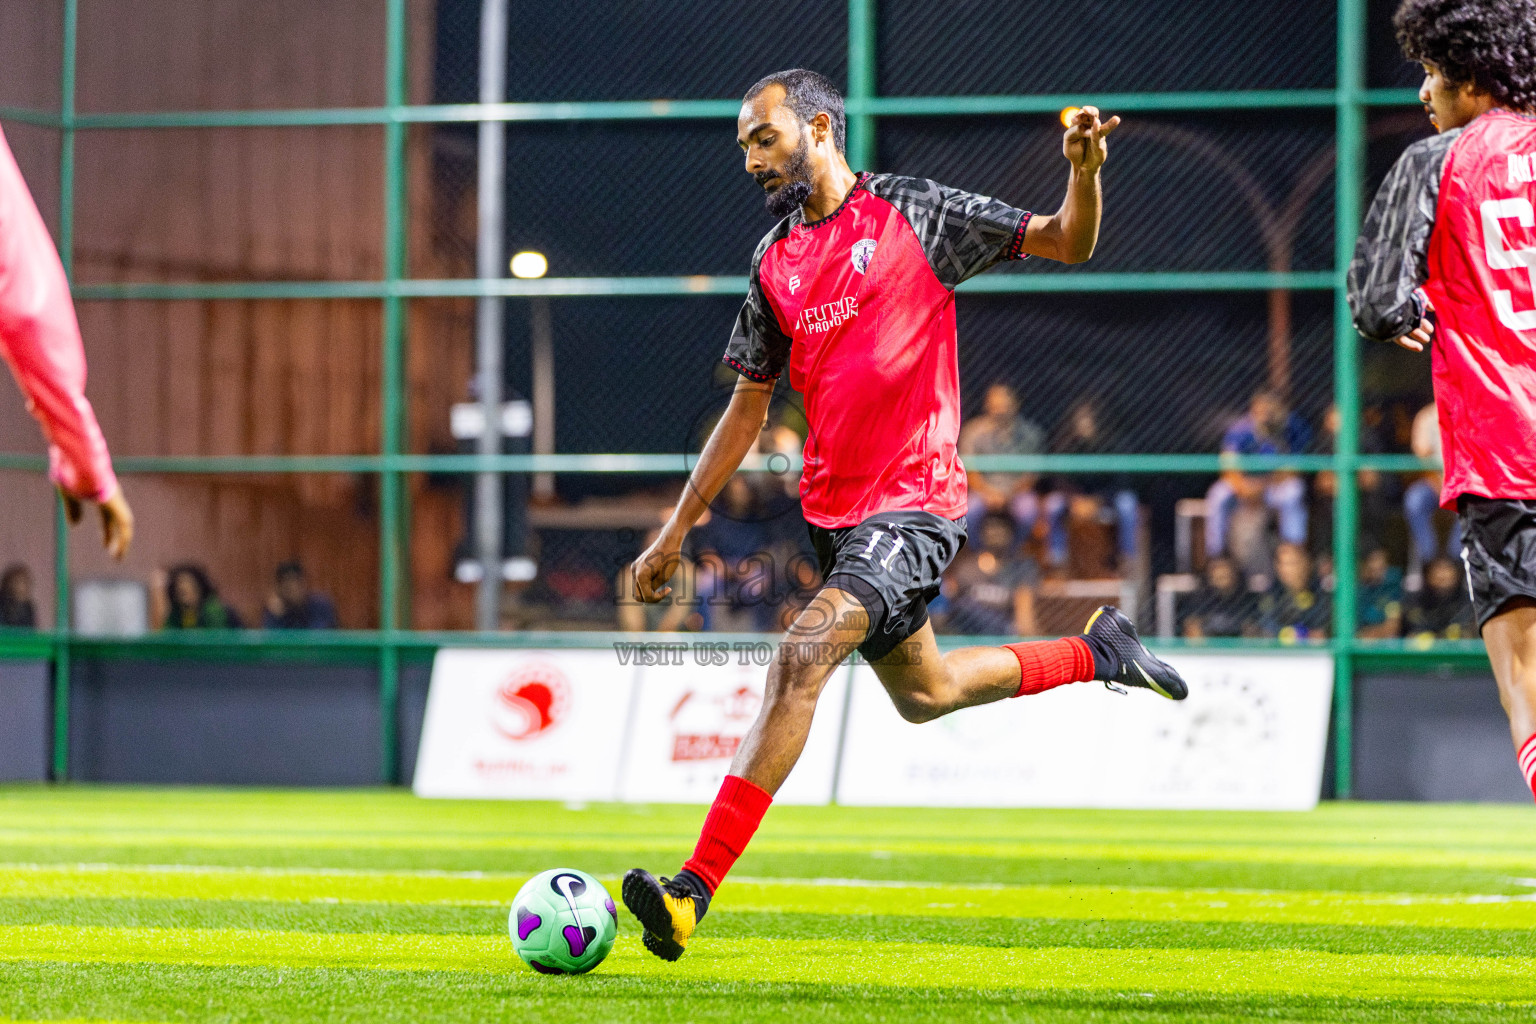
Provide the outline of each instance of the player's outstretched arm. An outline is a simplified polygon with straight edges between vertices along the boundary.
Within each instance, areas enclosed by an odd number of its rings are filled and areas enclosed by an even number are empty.
[[[632,565],[635,582],[635,593],[642,602],[655,603],[671,592],[667,582],[678,568],[682,541],[739,466],[756,441],[766,417],[775,382],[756,382],[743,377],[738,381],[727,409],[712,431],[677,505],[658,538]]]
[[[0,356],[10,367],[49,443],[50,475],[62,495],[70,523],[79,523],[83,501],[96,501],[100,506],[104,544],[113,558],[124,558],[133,535],[133,516],[114,474],[108,449],[92,407],[85,396],[86,368],[84,351],[64,269],[2,133],[0,137],[0,267]]]
[[[1061,208],[1052,216],[1034,216],[1027,226],[1022,248],[1024,252],[1068,263],[1081,263],[1091,256],[1096,245],[1102,212],[1102,195],[1100,169],[1107,158],[1107,136],[1121,123],[1118,115],[1102,122],[1096,107],[1084,106],[1072,116],[1063,139],[1063,153],[1071,165],[1067,192]]]

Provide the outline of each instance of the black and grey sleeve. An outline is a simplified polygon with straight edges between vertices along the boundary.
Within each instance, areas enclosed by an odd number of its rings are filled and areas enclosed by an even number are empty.
[[[760,277],[760,262],[768,247],[780,236],[776,229],[760,245],[752,261],[748,294],[739,314],[722,361],[738,373],[752,381],[767,382],[776,380],[782,373],[790,355],[791,339],[784,332],[765,292]]]
[[[1347,295],[1357,332],[1370,340],[1387,341],[1411,331],[1425,314],[1424,300],[1417,290],[1426,282],[1428,246],[1434,224],[1441,175],[1448,150],[1460,130],[1456,129],[1411,144],[1397,161],[1376,194],[1364,222],[1347,275]]]
[[[938,279],[950,289],[1002,261],[1025,258],[1022,249],[1025,230],[1032,214],[995,199],[943,186],[929,180],[877,174],[866,183],[867,189],[896,206],[911,224]]]

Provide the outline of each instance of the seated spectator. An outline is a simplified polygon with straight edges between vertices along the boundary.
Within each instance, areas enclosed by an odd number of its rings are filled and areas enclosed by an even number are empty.
[[[1137,554],[1140,506],[1127,475],[1073,474],[1056,476],[1045,499],[1044,509],[1048,526],[1047,559],[1053,567],[1065,564],[1068,554],[1068,520],[1110,522],[1116,527],[1117,552],[1123,569]],[[1096,399],[1084,398],[1073,405],[1050,447],[1054,454],[1106,454],[1118,450],[1116,439],[1103,429]]]
[[[1260,623],[1264,635],[1277,638],[1286,643],[1301,643],[1327,639],[1332,623],[1332,598],[1321,589],[1314,574],[1312,560],[1305,548],[1297,544],[1283,543],[1277,549],[1274,562],[1275,579],[1259,601]]]
[[[1386,550],[1378,547],[1370,551],[1362,563],[1358,583],[1358,636],[1369,639],[1395,638],[1401,635],[1403,615],[1403,575],[1401,569],[1391,565]]]
[[[1357,470],[1358,520],[1363,546],[1370,547],[1381,543],[1386,532],[1386,525],[1400,497],[1397,478],[1369,469]],[[1324,551],[1332,550],[1336,495],[1339,491],[1334,471],[1326,470],[1315,474],[1311,490],[1308,538],[1315,550]],[[1381,454],[1385,451],[1380,432],[1384,414],[1379,407],[1371,406],[1363,410],[1357,433],[1358,450],[1361,455]],[[1324,416],[1323,427],[1313,448],[1319,454],[1333,454],[1337,449],[1337,439],[1342,417],[1336,405],[1331,405]]]
[[[1479,635],[1473,611],[1458,563],[1446,558],[1435,558],[1426,568],[1423,588],[1407,606],[1407,635],[1422,640],[1445,639],[1476,639]]]
[[[1461,543],[1459,519],[1453,517],[1443,547],[1438,541],[1434,518],[1440,507],[1440,495],[1444,473],[1438,469],[1417,475],[1407,487],[1403,496],[1403,506],[1411,543],[1410,568],[1416,570],[1430,563],[1443,553],[1444,557],[1454,560],[1459,558]],[[1431,401],[1414,416],[1410,443],[1413,454],[1441,468],[1443,464],[1437,406]]]
[[[37,624],[30,570],[24,565],[17,563],[8,566],[0,577],[0,626],[35,628]]]
[[[1267,506],[1278,513],[1280,539],[1285,544],[1304,545],[1307,539],[1308,514],[1305,483],[1296,473],[1248,474],[1234,468],[1226,470],[1208,491],[1205,541],[1207,557],[1228,553],[1228,529],[1239,502],[1252,506]],[[1277,455],[1303,452],[1310,441],[1310,431],[1300,417],[1289,410],[1283,398],[1276,392],[1265,388],[1252,396],[1249,413],[1235,421],[1224,434],[1221,446],[1222,455]]]
[[[1209,560],[1200,588],[1187,596],[1181,604],[1187,609],[1181,620],[1180,632],[1187,639],[1200,639],[1211,637],[1237,637],[1258,635],[1259,615],[1256,597],[1249,592],[1234,562],[1225,556]]]
[[[200,566],[188,563],[155,574],[150,587],[152,621],[162,630],[242,628],[243,624],[238,614],[221,600],[212,581]]]
[[[710,627],[727,631],[762,631],[774,629],[777,620],[775,568],[769,550],[772,539],[755,491],[744,473],[731,476],[694,535],[700,596],[711,606]]]
[[[1022,417],[1016,392],[1007,384],[995,383],[985,391],[982,413],[967,421],[962,427],[958,441],[959,455],[1023,454],[1042,454],[1045,432],[1036,424]],[[980,522],[987,513],[1008,512],[1022,530],[1032,530],[1037,520],[1039,508],[1034,486],[1037,478],[1035,474],[988,473],[966,470],[970,504],[968,515],[972,522]]]
[[[983,519],[979,533],[979,551],[963,550],[944,580],[942,590],[947,609],[946,628],[947,632],[986,636],[1033,636],[1037,634],[1034,610],[1034,593],[1038,583],[1038,572],[1032,561],[1014,556],[1015,539],[1012,521],[1006,515],[992,514]]]
[[[336,629],[337,615],[333,602],[324,594],[310,591],[303,566],[295,560],[279,565],[276,571],[276,588],[269,597],[263,613],[263,627],[269,629]]]

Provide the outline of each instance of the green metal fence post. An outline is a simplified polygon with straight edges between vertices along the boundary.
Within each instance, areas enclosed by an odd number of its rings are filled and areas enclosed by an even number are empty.
[[[54,686],[52,773],[55,781],[65,781],[68,776],[69,752],[71,651],[70,647],[69,526],[61,498],[56,500],[54,523],[55,545],[55,611],[53,656]],[[77,0],[65,0],[63,15],[63,47],[61,81],[59,240],[60,257],[67,278],[73,282],[74,170],[76,67],[78,9]]]
[[[393,115],[385,126],[385,282],[383,348],[382,453],[387,460],[402,453],[404,426],[404,302],[396,286],[405,275],[406,251],[405,122]],[[395,783],[398,769],[398,704],[401,555],[404,545],[402,531],[403,479],[398,467],[388,466],[381,471],[380,570],[380,631],[381,782]],[[386,34],[386,105],[394,112],[405,103],[406,45],[406,0],[388,0]]]
[[[1334,618],[1335,686],[1334,700],[1336,795],[1343,800],[1352,794],[1353,643],[1357,622],[1356,546],[1358,521],[1358,433],[1360,414],[1359,377],[1359,344],[1347,302],[1345,278],[1358,228],[1364,165],[1364,45],[1366,12],[1364,0],[1338,0],[1336,143],[1334,339],[1335,349],[1335,400],[1341,417],[1334,454],[1337,491],[1335,507],[1334,550],[1336,584]]]
[[[848,0],[848,99],[852,101],[857,112],[848,117],[847,158],[854,171],[873,170],[874,154],[874,117],[865,111],[868,102],[874,98],[876,90],[876,67],[875,63],[876,29],[875,0]]]

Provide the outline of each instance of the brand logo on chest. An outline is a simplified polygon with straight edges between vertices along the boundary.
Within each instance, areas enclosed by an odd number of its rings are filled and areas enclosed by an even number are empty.
[[[848,296],[835,302],[804,308],[797,321],[796,327],[798,331],[809,334],[829,331],[858,315],[857,299],[853,296]]]

